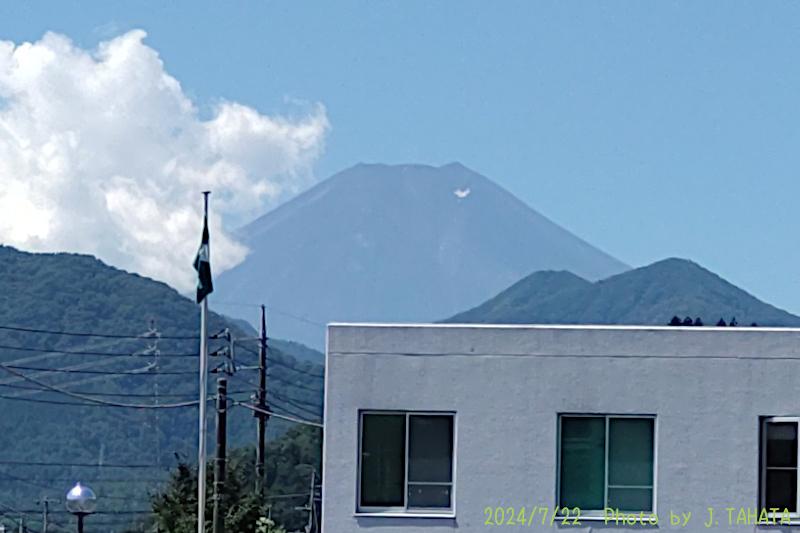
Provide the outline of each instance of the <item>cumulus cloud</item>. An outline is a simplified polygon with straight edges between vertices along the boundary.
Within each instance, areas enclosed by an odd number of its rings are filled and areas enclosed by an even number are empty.
[[[64,36],[49,32],[37,43],[0,42],[0,243],[28,251],[88,253],[111,265],[166,282],[180,291],[191,291],[196,281],[191,264],[200,242],[203,190],[211,190],[210,219],[212,268],[215,276],[244,260],[248,251],[225,231],[313,184],[312,164],[322,154],[329,125],[323,106],[313,105],[298,118],[266,116],[249,107],[232,102],[218,102],[210,118],[203,121],[176,79],[168,75],[156,51],[144,44],[145,32],[136,30],[101,43],[95,50],[80,49]]]

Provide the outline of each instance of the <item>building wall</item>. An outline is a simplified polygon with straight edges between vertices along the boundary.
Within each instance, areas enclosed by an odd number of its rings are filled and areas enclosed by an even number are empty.
[[[757,512],[759,488],[759,416],[800,415],[800,330],[753,328],[686,328],[527,326],[399,326],[331,325],[328,330],[323,487],[323,533],[347,533],[364,529],[382,533],[453,530],[461,532],[508,531],[508,525],[486,525],[487,507],[520,510],[547,507],[551,513],[556,504],[557,418],[558,413],[656,414],[656,511],[659,530],[704,531],[756,531],[754,520],[736,523],[740,510]],[[456,412],[454,518],[357,517],[358,409],[442,410]],[[583,520],[577,525],[541,524],[541,513],[524,530],[628,531],[641,527]],[[671,515],[691,514],[687,522],[671,526]],[[710,506],[718,523],[707,529]],[[730,525],[727,508],[734,508]]]

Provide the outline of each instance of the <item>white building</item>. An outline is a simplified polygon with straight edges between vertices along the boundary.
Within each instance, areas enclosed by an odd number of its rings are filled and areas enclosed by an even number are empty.
[[[427,325],[329,325],[326,369],[322,533],[349,533],[362,530],[391,533],[456,529],[460,532],[508,531],[508,525],[525,526],[528,532],[566,526],[577,530],[631,531],[632,526],[685,531],[755,531],[759,518],[800,532],[798,504],[798,416],[800,412],[800,330],[757,328]]]

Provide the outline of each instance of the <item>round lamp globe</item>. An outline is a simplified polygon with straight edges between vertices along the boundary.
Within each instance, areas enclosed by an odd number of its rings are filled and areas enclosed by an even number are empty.
[[[66,507],[70,513],[80,515],[90,514],[94,512],[96,505],[96,497],[93,491],[89,488],[78,483],[67,493],[66,500]]]

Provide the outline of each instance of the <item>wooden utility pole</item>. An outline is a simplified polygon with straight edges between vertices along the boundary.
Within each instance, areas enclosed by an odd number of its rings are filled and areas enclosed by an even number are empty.
[[[41,503],[44,507],[43,512],[43,533],[48,533],[49,511],[49,503],[60,503],[60,500],[49,499],[45,497],[42,499],[37,501],[37,504]]]
[[[222,505],[222,501],[225,490],[226,472],[226,419],[227,397],[227,378],[222,376],[217,379],[217,416],[216,439],[216,449],[214,481],[213,533],[224,533],[224,522],[225,510]]]
[[[265,439],[266,424],[269,416],[262,412],[254,411],[254,415],[257,419],[256,473],[255,490],[257,495],[263,494],[265,472],[264,469]],[[265,306],[261,305],[261,333],[259,357],[259,387],[256,400],[257,407],[267,412],[266,395],[267,344],[266,329]]]

